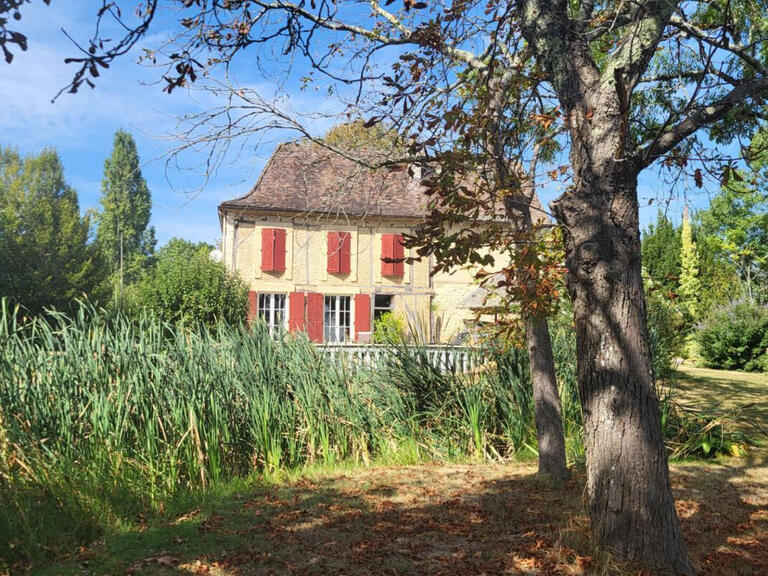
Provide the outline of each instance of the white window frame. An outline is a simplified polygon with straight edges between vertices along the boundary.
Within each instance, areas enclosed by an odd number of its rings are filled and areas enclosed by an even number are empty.
[[[393,312],[395,308],[395,294],[383,294],[373,294],[373,321],[374,326],[379,316],[384,314]],[[377,306],[376,301],[377,297],[389,297],[389,307]]]
[[[288,325],[287,302],[287,294],[281,293],[258,293],[258,317],[266,323],[270,334],[274,336],[279,333],[280,329],[287,329]]]
[[[350,341],[352,333],[352,297],[347,295],[325,295],[324,300],[323,318],[324,320],[324,341],[329,342],[337,342],[341,343]]]

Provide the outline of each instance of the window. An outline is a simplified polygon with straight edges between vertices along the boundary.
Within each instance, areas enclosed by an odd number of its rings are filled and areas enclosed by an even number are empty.
[[[286,242],[286,229],[264,228],[262,231],[262,255],[261,270],[267,272],[281,272],[285,271]]]
[[[342,274],[349,274],[351,270],[351,234],[348,232],[340,232],[332,231],[327,233],[327,254],[328,258],[327,265],[327,270],[329,273]]]
[[[403,236],[400,234],[382,234],[382,275],[387,277],[400,278],[404,277],[404,255]]]
[[[258,313],[260,318],[267,324],[270,334],[275,335],[287,325],[286,304],[286,295],[283,294],[259,293]]]
[[[345,342],[350,339],[351,317],[351,298],[348,296],[325,296],[324,307],[324,340],[327,342]]]
[[[393,303],[393,295],[377,294],[374,298],[374,323],[379,320],[381,316],[392,311]]]

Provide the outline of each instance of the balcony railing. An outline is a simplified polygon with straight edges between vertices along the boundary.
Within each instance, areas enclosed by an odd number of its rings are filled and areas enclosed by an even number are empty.
[[[388,345],[348,343],[329,343],[318,346],[324,356],[352,367],[376,368],[383,362],[391,362],[396,359],[401,350]],[[424,354],[429,363],[435,368],[443,372],[465,372],[473,370],[484,362],[483,351],[479,348],[456,345],[414,345],[407,347],[409,352],[416,354]]]

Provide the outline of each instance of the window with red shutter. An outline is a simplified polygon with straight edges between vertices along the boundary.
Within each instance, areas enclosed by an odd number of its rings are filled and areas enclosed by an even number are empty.
[[[356,338],[360,340],[360,333],[370,333],[371,329],[371,297],[367,294],[355,294],[355,328]]]
[[[261,270],[265,272],[281,272],[285,271],[286,233],[286,229],[262,228],[262,253]]]
[[[324,326],[323,318],[324,312],[324,298],[322,294],[318,293],[309,293],[307,296],[307,332],[310,339],[316,342],[322,342]]]
[[[274,266],[274,229],[270,228],[263,228],[261,232],[262,236],[261,255],[262,255],[261,262],[261,271],[272,271]]]
[[[388,277],[393,275],[394,271],[394,263],[386,260],[393,258],[393,234],[382,234],[382,266],[381,270],[382,276]]]
[[[249,291],[248,298],[248,303],[247,320],[249,324],[256,316],[257,314],[257,293],[254,291]]]
[[[302,331],[306,329],[305,320],[305,295],[301,292],[294,292],[289,294],[289,331],[292,332]]]
[[[404,260],[403,262],[404,255],[403,236],[400,234],[393,234],[393,244],[392,257],[396,260],[393,264],[393,277],[404,277]]]
[[[400,234],[382,234],[382,275],[386,277],[403,277],[404,273],[404,263],[402,260],[404,256],[403,236]]]
[[[273,271],[278,272],[283,272],[286,268],[285,264],[286,258],[286,229],[274,229],[274,241],[273,264]]]
[[[349,274],[351,271],[351,234],[347,232],[338,232],[339,242],[339,274]]]
[[[327,273],[339,273],[340,269],[339,266],[340,262],[339,253],[339,236],[338,232],[332,232],[327,233]]]
[[[327,256],[328,260],[327,269],[328,273],[341,274],[349,274],[351,271],[351,234],[348,232],[341,232],[333,231],[327,233]]]

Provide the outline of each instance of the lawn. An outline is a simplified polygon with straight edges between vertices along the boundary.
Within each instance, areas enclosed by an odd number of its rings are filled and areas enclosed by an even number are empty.
[[[209,495],[202,501],[147,522],[137,518],[135,524],[54,566],[38,567],[32,573],[47,575],[126,574],[206,574],[211,576],[340,574],[359,575],[382,574],[473,574],[633,574],[629,568],[610,565],[593,555],[583,504],[584,473],[578,471],[565,483],[553,483],[537,478],[531,463],[483,464],[377,467],[331,472],[265,486],[254,482]],[[677,464],[672,467],[673,484],[679,512],[692,557],[703,575],[758,575],[768,573],[768,450],[754,447],[745,458]],[[749,416],[767,423],[764,401],[768,388],[766,377],[683,367],[678,384],[686,403],[720,404],[727,410],[762,400],[762,405],[747,408]]]

